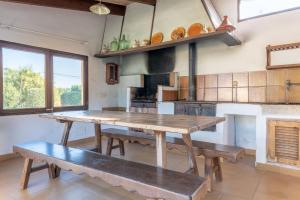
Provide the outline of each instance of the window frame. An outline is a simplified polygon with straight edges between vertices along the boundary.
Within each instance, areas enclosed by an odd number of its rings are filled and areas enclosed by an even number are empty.
[[[300,5],[299,7],[296,7],[292,8],[279,11],[277,11],[265,14],[259,15],[256,16],[243,19],[240,18],[240,14],[241,8],[240,10],[241,1],[243,0],[238,0],[237,5],[238,3],[237,8],[238,6],[237,10],[238,12],[237,14],[238,18],[238,22],[241,22],[253,19],[264,17],[268,16],[282,13],[291,11],[300,9]]]
[[[88,56],[82,55],[66,52],[44,48],[11,42],[0,40],[0,116],[11,115],[17,115],[36,114],[48,112],[68,111],[77,110],[88,110]],[[13,109],[4,109],[3,106],[4,101],[3,88],[3,56],[3,48],[18,50],[35,53],[41,53],[45,55],[45,106],[42,108],[35,108]],[[82,79],[83,95],[83,105],[77,106],[72,106],[54,107],[53,90],[54,85],[53,84],[53,56],[59,56],[61,57],[78,59],[83,61]]]

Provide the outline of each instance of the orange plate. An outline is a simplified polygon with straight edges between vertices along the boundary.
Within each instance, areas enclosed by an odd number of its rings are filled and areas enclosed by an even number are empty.
[[[206,32],[203,25],[200,23],[196,23],[194,24],[193,24],[189,27],[188,32],[188,36],[196,36],[202,34],[200,33]]]
[[[164,37],[162,32],[157,32],[159,33],[155,33],[152,37],[151,40],[151,44],[158,44],[162,42]]]
[[[184,27],[179,27],[174,30],[173,31],[171,35],[171,39],[174,40],[176,40],[184,38],[186,34],[186,31]]]

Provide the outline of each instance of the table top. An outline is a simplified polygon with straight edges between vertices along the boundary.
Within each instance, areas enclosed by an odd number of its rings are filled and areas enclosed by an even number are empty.
[[[114,111],[69,111],[67,112],[60,112],[41,114],[40,117],[65,121],[83,122],[103,124],[112,125],[122,126],[132,128],[137,128],[156,131],[161,131],[178,133],[183,134],[189,134],[193,132],[205,129],[215,125],[226,120],[222,117],[195,116],[181,115],[164,115],[160,114],[140,113],[134,113]]]

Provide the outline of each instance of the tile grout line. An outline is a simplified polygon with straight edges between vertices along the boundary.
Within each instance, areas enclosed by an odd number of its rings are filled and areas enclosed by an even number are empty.
[[[255,190],[251,198],[251,200],[254,200],[254,198],[256,194],[261,183],[262,177],[259,177],[259,180],[255,188]],[[264,176],[264,173],[261,175]]]

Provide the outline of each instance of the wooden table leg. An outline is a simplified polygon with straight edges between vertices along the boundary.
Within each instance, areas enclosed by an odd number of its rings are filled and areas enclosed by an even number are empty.
[[[157,162],[157,166],[163,168],[165,168],[167,164],[167,158],[166,137],[166,133],[164,132],[159,131],[155,131],[156,139],[156,144]]]
[[[26,158],[25,161],[23,170],[21,180],[21,189],[23,189],[23,190],[27,189],[30,175],[33,162],[33,160],[28,158]]]
[[[73,122],[71,121],[62,121],[64,124],[64,129],[63,136],[62,136],[60,144],[64,146],[67,146],[68,141],[71,128],[72,128]],[[54,178],[58,178],[60,175],[60,171],[62,170],[58,167],[56,166],[54,167],[55,169],[55,173]]]
[[[73,122],[69,121],[63,122],[64,124],[64,129],[63,136],[62,136],[60,144],[64,146],[67,146],[67,144],[69,137],[70,132]]]
[[[217,181],[220,182],[223,180],[222,169],[221,164],[220,157],[217,157],[213,158],[213,164],[215,175]]]
[[[56,169],[54,165],[52,164],[51,163],[48,167],[48,174],[50,179],[55,179],[56,177]]]
[[[190,164],[190,169],[193,169],[193,171],[195,175],[199,175],[199,172],[196,160],[196,158],[195,154],[193,150],[192,142],[190,134],[183,134],[182,136],[184,143],[185,143],[188,155]]]
[[[124,141],[123,142],[120,138],[119,140],[119,144],[120,154],[121,156],[125,156],[125,152]]]
[[[95,124],[95,130],[96,146],[96,150],[97,152],[102,154],[102,143],[101,128],[101,124]]]
[[[205,157],[205,176],[208,180],[208,191],[211,192],[212,190],[213,173],[213,159],[208,157]]]
[[[112,138],[108,138],[107,145],[106,155],[109,156],[111,156],[112,151],[113,147],[113,143],[114,139]]]

